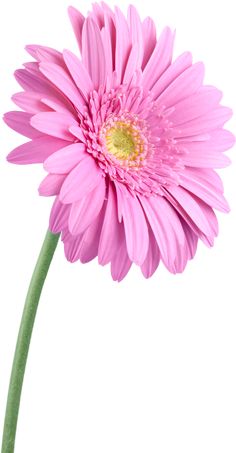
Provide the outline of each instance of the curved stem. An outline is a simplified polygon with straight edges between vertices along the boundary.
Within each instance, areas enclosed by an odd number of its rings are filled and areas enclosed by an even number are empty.
[[[2,443],[2,453],[14,453],[14,448],[18,415],[22,388],[25,370],[31,337],[39,300],[45,279],[47,275],[50,264],[59,239],[59,234],[55,235],[48,231],[45,237],[31,280],[26,299],[20,327],[14,356],[8,394]]]

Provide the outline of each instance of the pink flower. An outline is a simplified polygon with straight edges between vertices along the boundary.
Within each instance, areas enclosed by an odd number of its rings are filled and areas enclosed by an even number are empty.
[[[54,233],[62,232],[66,258],[72,262],[79,260],[84,263],[98,256],[99,263],[104,265],[110,262],[112,278],[119,281],[124,278],[133,263],[140,266],[144,277],[151,277],[161,260],[171,273],[183,272],[188,260],[194,257],[199,239],[211,247],[219,229],[214,209],[226,212],[230,209],[224,197],[221,180],[213,169],[225,167],[231,161],[222,153],[234,144],[234,136],[222,126],[232,115],[231,109],[219,105],[222,93],[214,87],[203,85],[204,67],[201,62],[193,64],[190,52],[185,52],[172,62],[174,34],[167,26],[157,40],[155,26],[151,18],[141,21],[135,7],[129,6],[127,20],[117,6],[114,12],[103,2],[95,5],[86,19],[74,7],[69,7],[69,14],[81,53],[81,60],[67,49],[62,53],[44,46],[30,45],[25,48],[36,61],[27,63],[14,74],[24,91],[14,95],[13,100],[23,111],[10,112],[5,115],[5,121],[11,128],[31,139],[8,154],[9,162],[20,164],[42,163],[48,174],[39,186],[39,194],[45,196],[56,196],[51,212],[49,228]]]

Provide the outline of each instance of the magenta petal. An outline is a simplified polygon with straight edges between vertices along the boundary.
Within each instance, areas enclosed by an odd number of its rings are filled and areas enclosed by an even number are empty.
[[[94,159],[90,155],[85,155],[84,159],[73,169],[67,177],[62,187],[60,195],[60,200],[64,203],[73,203],[87,195],[91,191],[98,185],[101,180],[103,176],[101,171]]]
[[[71,206],[63,204],[59,201],[59,197],[56,197],[51,210],[49,222],[49,227],[50,231],[54,233],[58,233],[60,232],[67,227],[70,210]]]
[[[84,232],[89,225],[93,222],[99,213],[103,205],[105,197],[105,191],[106,187],[104,178],[102,178],[100,182],[95,189],[88,193],[86,196],[72,204],[70,214],[68,225],[69,225],[69,230],[72,235],[76,235]]]
[[[37,130],[34,129],[30,123],[31,122],[32,114],[24,112],[17,111],[13,111],[5,114],[3,118],[6,124],[11,128],[17,132],[31,139],[35,139],[41,137],[42,133]]]
[[[45,170],[49,172],[49,173],[64,174],[68,173],[86,156],[85,151],[85,145],[81,143],[75,143],[70,145],[69,145],[60,149],[56,152],[50,155],[50,157],[45,161],[44,166]]]
[[[30,120],[32,126],[39,131],[49,135],[69,141],[73,141],[74,139],[73,135],[69,132],[69,128],[73,125],[77,124],[72,115],[56,112],[42,112],[32,116],[31,121]]]
[[[19,164],[26,164],[41,163],[45,161],[50,155],[59,149],[65,146],[67,142],[63,140],[58,139],[47,136],[42,136],[44,137],[36,138],[29,142],[23,144],[19,146],[9,153],[7,157],[7,160],[12,163]]]
[[[104,209],[101,209],[99,214],[90,226],[89,226],[85,232],[82,236],[80,248],[79,257],[82,263],[86,263],[90,261],[96,257],[98,253],[98,248],[103,219],[104,213]]]
[[[138,199],[130,194],[124,187],[122,184],[116,184],[117,195],[121,208],[121,212],[123,217],[124,225],[127,247],[128,254],[131,260],[138,265],[142,265],[145,259],[148,249],[149,238],[148,233],[147,223],[142,208]]]
[[[49,196],[58,195],[61,189],[63,183],[66,177],[66,175],[64,175],[48,174],[41,183],[38,189],[39,193],[39,195],[44,196]]]

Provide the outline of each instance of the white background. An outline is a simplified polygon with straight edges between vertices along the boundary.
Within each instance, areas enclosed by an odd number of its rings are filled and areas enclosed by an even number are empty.
[[[16,453],[196,453],[236,453],[236,270],[235,266],[236,244],[236,181],[235,164],[221,172],[225,187],[225,193],[233,211],[227,215],[219,215],[220,233],[212,250],[200,244],[195,260],[190,262],[183,275],[172,276],[162,265],[151,279],[146,281],[137,268],[133,268],[126,279],[120,284],[112,282],[109,267],[99,267],[96,261],[86,265],[69,263],[64,259],[62,243],[59,244],[41,299],[28,361],[18,427]],[[46,230],[52,200],[38,197],[37,188],[45,173],[40,166],[14,166],[5,162],[6,153],[26,140],[1,124],[1,170],[0,180],[1,208],[0,361],[0,422],[2,426],[8,382],[17,333],[29,280]],[[175,56],[185,50],[191,50],[195,61],[202,60],[206,63],[206,83],[215,85],[224,91],[224,104],[236,109],[236,35],[234,1],[184,0],[168,0],[157,2],[135,0],[141,16],[152,15],[160,30],[165,24],[177,29]],[[77,48],[66,12],[67,0],[27,0],[15,1],[1,2],[0,42],[1,46],[1,108],[3,112],[14,108],[10,98],[13,93],[21,90],[12,76],[13,70],[29,59],[23,48],[28,43],[38,43],[61,49],[68,48],[76,52]],[[81,0],[77,5],[85,14],[90,4]],[[128,3],[120,0],[119,5],[125,10]],[[233,118],[228,126],[235,131]],[[233,150],[227,154],[235,162]]]

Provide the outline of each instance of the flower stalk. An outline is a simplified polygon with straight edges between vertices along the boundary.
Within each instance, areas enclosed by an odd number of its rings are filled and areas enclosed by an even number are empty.
[[[13,453],[14,449],[17,425],[21,394],[30,343],[36,314],[41,293],[58,241],[60,234],[54,235],[49,231],[47,231],[34,271],[31,280],[26,299],[20,327],[16,346],[11,375],[8,394],[5,417],[2,445],[1,453]]]

